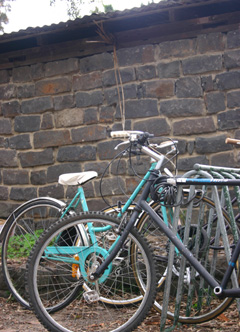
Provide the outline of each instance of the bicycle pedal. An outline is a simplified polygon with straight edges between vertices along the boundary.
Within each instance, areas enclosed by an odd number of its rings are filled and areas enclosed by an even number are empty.
[[[92,291],[88,291],[83,294],[84,300],[89,304],[96,302],[97,302],[99,301],[99,297],[98,293],[94,290],[90,290]]]

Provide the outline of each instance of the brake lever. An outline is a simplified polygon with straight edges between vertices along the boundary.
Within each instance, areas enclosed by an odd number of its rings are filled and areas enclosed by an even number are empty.
[[[122,145],[125,145],[130,143],[130,141],[125,141],[120,143],[113,149],[116,150]]]

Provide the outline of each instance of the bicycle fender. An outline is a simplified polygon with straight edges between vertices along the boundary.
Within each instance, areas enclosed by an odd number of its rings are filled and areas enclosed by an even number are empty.
[[[1,230],[0,231],[0,240],[2,243],[6,231],[14,219],[14,215],[18,215],[19,212],[29,204],[40,201],[44,200],[51,201],[57,205],[59,205],[60,208],[63,209],[66,207],[66,203],[63,202],[54,198],[48,197],[38,197],[40,198],[35,198],[26,202],[22,204],[13,211],[6,220]]]

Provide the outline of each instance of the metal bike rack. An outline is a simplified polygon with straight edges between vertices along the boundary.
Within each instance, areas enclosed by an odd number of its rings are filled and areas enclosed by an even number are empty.
[[[231,249],[222,211],[222,206],[227,206],[227,210],[230,220],[231,227],[235,244],[239,237],[235,220],[234,213],[231,201],[230,191],[227,186],[221,186],[221,190],[216,186],[204,186],[201,189],[209,194],[215,205],[218,223],[213,229],[213,216],[209,212],[208,219],[207,233],[210,242],[210,235],[214,229],[214,245],[220,245],[219,241],[221,234],[227,262],[230,260],[231,253]],[[166,329],[166,324],[171,288],[173,281],[173,272],[174,260],[176,255],[175,246],[171,243],[168,256],[168,263],[164,291],[160,327],[160,331],[171,331],[177,324],[180,314],[180,307],[184,289],[184,280],[186,279],[187,261],[181,254],[179,261],[178,280],[175,301],[175,306],[173,326]],[[216,167],[196,164],[193,171],[186,172],[183,177],[188,178],[193,177],[227,179],[240,179],[240,170],[235,168]],[[191,310],[194,292],[201,292],[201,288],[204,287],[204,280],[201,276],[198,290],[195,286],[195,281],[196,271],[192,266],[189,275],[191,282],[188,287],[187,301],[186,306],[186,316],[191,312]],[[194,249],[195,254],[199,255],[200,245],[201,229],[203,225],[204,213],[204,207],[200,201],[198,206],[196,241]],[[184,236],[182,240],[184,245],[187,245],[192,217],[194,212],[194,204],[191,200],[186,209]],[[172,228],[175,235],[177,234],[180,211],[180,205],[174,208],[174,214]],[[210,266],[210,272],[213,277],[216,273],[217,255],[217,250],[213,250]],[[199,259],[204,267],[209,263],[206,258],[208,256],[208,252],[204,252]],[[235,194],[237,198],[238,209],[240,212],[240,191],[239,187],[234,187]],[[233,287],[238,287],[239,283],[235,270],[231,277],[233,285]],[[182,198],[182,190],[185,185],[179,185],[176,201],[180,202]],[[188,197],[191,198],[195,190],[195,186],[191,185]],[[211,301],[212,293],[209,287],[207,301]],[[238,308],[240,308],[240,302],[238,298]],[[209,244],[206,247],[209,252]],[[197,304],[201,306],[202,303]]]

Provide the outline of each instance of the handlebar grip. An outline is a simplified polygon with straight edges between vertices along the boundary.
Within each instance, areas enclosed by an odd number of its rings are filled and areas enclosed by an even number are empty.
[[[226,138],[225,143],[227,144],[231,144],[240,145],[240,140],[236,139],[228,138]]]
[[[129,136],[129,132],[125,131],[112,131],[111,133],[110,131],[110,136],[113,138],[128,138]]]

